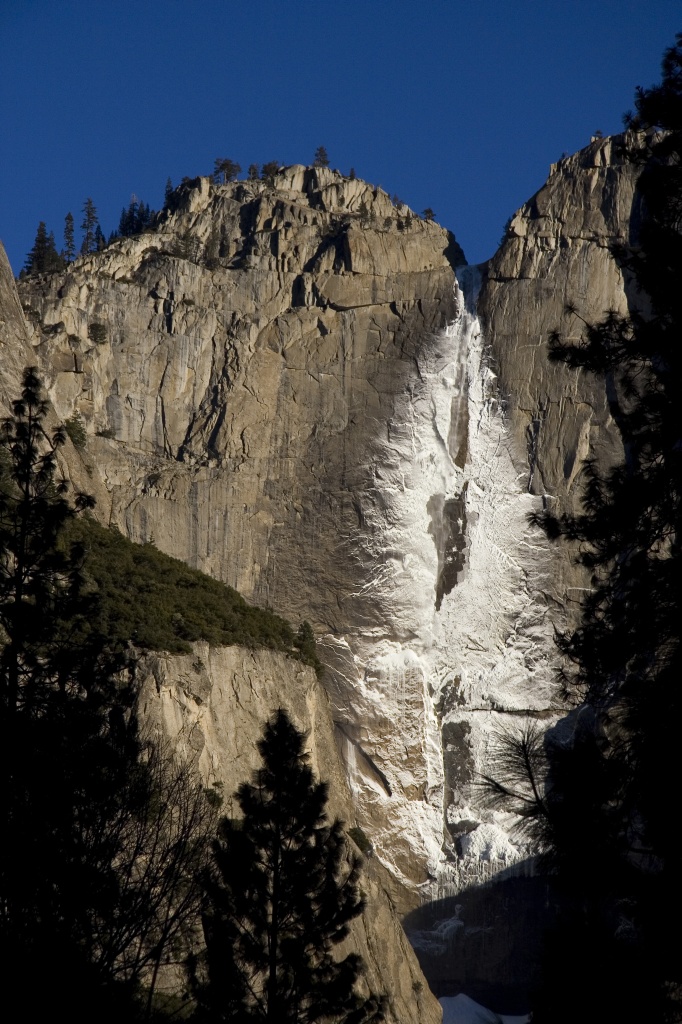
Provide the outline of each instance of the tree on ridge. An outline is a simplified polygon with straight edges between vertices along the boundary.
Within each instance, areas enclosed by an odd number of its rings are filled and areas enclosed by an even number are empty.
[[[323,146],[319,146],[316,150],[314,158],[314,166],[321,167],[328,167],[330,163],[326,148]]]
[[[54,236],[52,232],[47,232],[45,222],[41,221],[38,226],[33,247],[27,256],[24,268],[24,272],[28,274],[35,273],[49,273],[61,269],[63,265],[63,261],[56,249]]]
[[[69,211],[65,217],[64,232],[64,241],[63,258],[66,263],[70,263],[74,261],[76,254],[74,231],[74,219],[72,213]]]
[[[81,247],[81,254],[86,254],[97,251],[97,230],[99,223],[96,208],[92,199],[88,197],[85,202],[83,208],[83,220],[81,226],[83,233],[83,237]]]
[[[214,165],[214,172],[213,177],[216,182],[228,183],[235,180],[241,172],[241,166],[237,163],[228,158],[216,158]]]

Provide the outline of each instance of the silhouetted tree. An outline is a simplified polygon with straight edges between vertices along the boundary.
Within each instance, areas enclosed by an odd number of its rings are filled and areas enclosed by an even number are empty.
[[[237,163],[228,158],[216,158],[214,166],[214,172],[213,177],[216,182],[228,183],[236,179],[241,172],[241,166]]]
[[[253,163],[249,165],[247,173],[248,180],[258,180],[260,175],[260,170],[258,164]]]
[[[279,169],[279,163],[276,161],[271,161],[262,165],[261,172],[261,178],[270,185],[274,185],[274,179]]]
[[[319,146],[315,153],[314,162],[314,166],[323,167],[328,167],[330,162],[325,146]]]
[[[169,176],[166,181],[164,192],[164,207],[167,207],[170,197],[173,192],[173,187],[172,182]]]
[[[96,251],[97,247],[97,230],[99,223],[96,209],[92,199],[89,196],[84,203],[83,212],[83,220],[81,226],[83,233],[83,237],[81,247],[81,254],[87,254]]]
[[[143,1012],[136,997],[143,984],[151,987],[179,932],[196,913],[199,893],[194,882],[207,843],[206,804],[183,770],[136,734],[133,693],[122,647],[113,648],[95,626],[97,597],[89,591],[83,569],[84,550],[80,543],[68,543],[66,532],[74,517],[94,503],[81,493],[68,503],[65,484],[57,479],[57,451],[67,436],[61,426],[49,436],[45,428],[47,406],[34,368],[24,373],[23,390],[3,428],[0,443],[0,782],[2,794],[0,817],[0,962],[21,995],[22,1011],[30,1021],[51,1014],[55,1006],[67,1008],[71,1022],[134,1020]]]
[[[429,222],[435,220],[435,214],[433,210],[429,207],[424,209],[424,210],[422,215],[423,219]]]
[[[201,1021],[315,1022],[320,1021],[368,1022],[382,1019],[382,1001],[374,997],[363,999],[354,992],[361,972],[361,960],[354,953],[336,961],[331,952],[348,934],[350,921],[361,913],[364,904],[358,888],[359,859],[351,853],[338,820],[329,825],[325,813],[327,785],[315,781],[304,750],[304,738],[281,708],[267,724],[258,748],[264,762],[251,783],[243,783],[236,794],[244,818],[238,821],[223,818],[213,849],[214,866],[207,879],[207,904],[204,922],[206,945],[204,984],[195,980]]]
[[[76,253],[74,230],[74,220],[73,216],[70,212],[65,216],[64,235],[64,243],[63,258],[66,263],[70,263],[74,261]]]
[[[24,268],[24,272],[28,274],[35,273],[49,273],[61,269],[64,265],[62,257],[57,253],[54,236],[52,232],[48,234],[45,223],[41,221],[38,227],[33,247],[27,256]]]
[[[128,207],[122,209],[118,229],[118,236],[125,237],[130,237],[142,233],[150,224],[155,213],[150,210],[149,205],[140,200],[133,194]]]

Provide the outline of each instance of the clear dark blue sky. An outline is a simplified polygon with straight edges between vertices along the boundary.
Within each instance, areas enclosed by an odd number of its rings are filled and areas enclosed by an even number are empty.
[[[18,273],[42,219],[61,244],[64,214],[72,210],[79,226],[84,197],[93,197],[106,234],[115,226],[132,192],[155,207],[161,205],[166,178],[211,173],[215,156],[229,156],[246,168],[251,161],[311,162],[317,145],[326,146],[333,166],[380,184],[419,211],[431,205],[440,222],[454,231],[471,263],[493,255],[507,217],[543,184],[551,161],[586,144],[594,131],[617,132],[636,86],[658,81],[662,51],[682,28],[682,3],[673,0],[0,0],[0,235]]]

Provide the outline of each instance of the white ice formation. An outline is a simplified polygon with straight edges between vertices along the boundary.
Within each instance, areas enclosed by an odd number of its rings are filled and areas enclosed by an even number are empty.
[[[505,722],[516,724],[527,716],[548,715],[553,705],[553,633],[545,596],[550,557],[545,537],[527,521],[538,502],[514,467],[505,426],[503,402],[497,391],[478,319],[473,310],[478,283],[476,268],[465,268],[457,288],[459,315],[419,354],[414,385],[397,405],[385,436],[377,442],[373,495],[362,508],[364,527],[353,550],[366,581],[368,563],[376,567],[356,597],[365,606],[369,596],[386,624],[360,623],[351,634],[322,638],[325,658],[333,667],[332,698],[344,741],[352,788],[379,858],[399,877],[415,882],[409,860],[415,851],[427,868],[420,884],[423,898],[443,896],[510,865],[527,853],[510,835],[511,819],[485,809],[477,783],[491,740]],[[380,763],[366,751],[381,749]]]

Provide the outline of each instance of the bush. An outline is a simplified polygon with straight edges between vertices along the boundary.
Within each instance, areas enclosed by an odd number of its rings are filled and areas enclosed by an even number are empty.
[[[107,338],[107,331],[104,324],[96,322],[91,322],[88,327],[88,336],[90,340],[97,344],[102,344],[106,342]]]
[[[79,415],[76,414],[65,421],[64,426],[67,434],[74,445],[77,449],[81,450],[86,447],[87,439],[87,435],[84,423]]]
[[[371,853],[373,848],[371,842],[362,828],[358,826],[348,829],[348,833],[347,833],[363,855],[367,856]]]
[[[323,667],[316,653],[316,642],[312,628],[308,622],[304,621],[299,627],[294,642],[294,647],[297,649],[300,660],[314,668],[318,677],[322,674]]]

